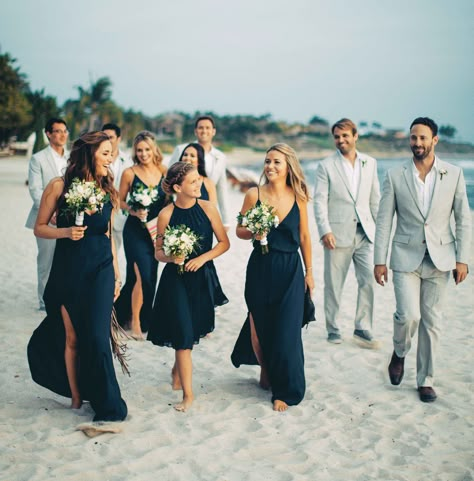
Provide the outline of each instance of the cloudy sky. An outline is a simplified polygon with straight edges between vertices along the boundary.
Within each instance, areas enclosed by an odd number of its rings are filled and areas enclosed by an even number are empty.
[[[470,0],[358,0],[241,0],[234,2],[222,0],[113,0],[50,1],[40,0],[12,0],[2,4],[0,19],[0,49],[15,57],[34,90],[42,88],[60,102],[76,96],[76,86],[88,86],[90,79],[107,76],[113,81],[113,99],[122,107],[140,110],[149,115],[175,110],[190,112],[212,110],[219,114],[270,114],[278,120],[307,122],[315,114],[332,122],[343,116],[359,121],[380,121],[385,127],[407,128],[414,116],[429,115],[440,124],[450,124],[458,128],[458,138],[474,142],[474,2]]]

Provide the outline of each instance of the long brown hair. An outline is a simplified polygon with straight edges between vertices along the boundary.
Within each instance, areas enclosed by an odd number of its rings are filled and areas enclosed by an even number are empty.
[[[109,141],[108,135],[101,131],[93,131],[81,135],[73,144],[64,177],[64,189],[58,204],[61,205],[64,201],[64,195],[69,189],[74,178],[78,178],[81,180],[94,180],[110,197],[113,207],[118,207],[118,193],[114,187],[112,173],[109,171],[107,175],[103,177],[97,175],[95,155],[101,144],[105,141]]]
[[[290,186],[294,192],[297,198],[298,198],[307,203],[310,199],[309,193],[304,174],[295,151],[288,145],[284,143],[276,143],[269,148],[266,152],[267,154],[272,151],[276,151],[284,155],[287,163],[288,169],[286,184]],[[264,178],[264,184],[268,184],[269,182],[263,171],[260,181]]]

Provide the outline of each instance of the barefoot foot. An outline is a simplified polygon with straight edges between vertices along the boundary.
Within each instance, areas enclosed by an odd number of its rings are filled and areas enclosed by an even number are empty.
[[[186,412],[191,406],[193,402],[193,397],[191,396],[185,396],[182,401],[174,406],[174,410],[181,412]]]
[[[287,410],[289,406],[284,402],[280,400],[275,400],[273,403],[273,410],[275,411],[282,412]]]

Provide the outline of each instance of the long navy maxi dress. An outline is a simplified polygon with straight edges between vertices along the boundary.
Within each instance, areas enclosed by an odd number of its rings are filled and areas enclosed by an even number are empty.
[[[186,272],[179,274],[177,265],[173,263],[167,263],[163,270],[157,292],[153,310],[153,319],[150,326],[147,339],[157,345],[171,347],[175,349],[192,349],[194,344],[199,343],[200,338],[205,336],[214,330],[215,312],[215,306],[226,304],[228,300],[221,288],[213,261],[208,261],[196,272]],[[211,222],[197,200],[191,208],[185,209],[180,208],[175,205],[168,225],[173,226],[184,224],[200,237],[199,245],[189,258],[194,258],[212,249],[213,233]]]
[[[87,227],[84,237],[76,242],[66,238],[57,240],[50,276],[44,294],[47,316],[33,334],[28,345],[28,359],[31,373],[34,381],[52,391],[66,397],[71,397],[64,358],[65,344],[65,331],[60,309],[63,305],[68,313],[76,333],[79,362],[78,375],[79,389],[84,400],[89,400],[95,412],[94,421],[121,421],[127,416],[127,407],[121,395],[114,368],[110,342],[110,328],[115,284],[111,241],[108,236],[112,205],[107,202],[102,211],[91,215],[85,214],[84,223]],[[59,211],[57,227],[67,227],[74,224],[74,218],[63,216]]]
[[[140,313],[141,332],[147,332],[152,314],[152,307],[156,289],[158,263],[155,258],[153,241],[146,227],[138,217],[129,215],[125,224],[123,232],[123,242],[127,265],[126,276],[126,281],[116,302],[117,317],[121,326],[126,326],[130,320],[131,312],[131,301],[132,291],[136,281],[134,266],[136,264],[140,273],[143,293],[143,302]],[[157,186],[158,192],[158,197],[150,206],[148,210],[148,220],[151,220],[157,216],[166,203],[167,197],[162,188],[162,178]],[[132,192],[139,185],[148,186],[135,174],[131,188]]]
[[[256,240],[247,266],[245,290],[245,295],[248,311],[252,316],[268,373],[272,391],[272,401],[281,400],[292,406],[300,403],[304,396],[305,390],[304,357],[301,333],[304,305],[305,285],[301,259],[298,251],[300,244],[300,235],[299,231],[300,215],[296,200],[290,211],[277,228],[273,228],[268,235],[269,254],[262,255],[260,243]],[[251,342],[250,322],[248,315],[231,355],[231,361],[235,367],[245,364],[254,365],[258,364]]]

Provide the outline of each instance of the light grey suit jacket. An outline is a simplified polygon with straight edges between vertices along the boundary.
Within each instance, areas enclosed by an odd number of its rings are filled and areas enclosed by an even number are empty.
[[[471,217],[462,169],[437,158],[437,174],[430,208],[425,218],[419,204],[412,169],[412,159],[388,171],[383,187],[383,192],[377,220],[374,253],[374,261],[376,265],[386,265],[394,214],[397,214],[396,230],[393,238],[390,262],[390,268],[397,271],[412,272],[421,264],[427,248],[433,263],[439,271],[448,271],[455,268],[456,262],[468,263],[470,253]],[[450,222],[452,212],[454,215],[456,236],[452,232]]]
[[[360,222],[369,241],[374,242],[375,226],[375,220],[377,216],[380,193],[377,171],[376,160],[365,154],[357,153],[362,163],[361,168],[360,181],[357,198],[353,197],[348,180],[341,162],[341,155],[337,152],[321,161],[316,170],[314,197],[314,211],[320,238],[331,231],[335,235],[337,247],[348,247],[352,245],[356,232],[358,222]]]
[[[59,171],[52,153],[52,148],[49,146],[33,155],[29,162],[28,177],[28,184],[30,195],[33,201],[33,205],[29,213],[25,226],[28,228],[33,229],[35,224],[39,209],[41,199],[44,189],[50,181],[54,178],[62,175],[64,173]]]

